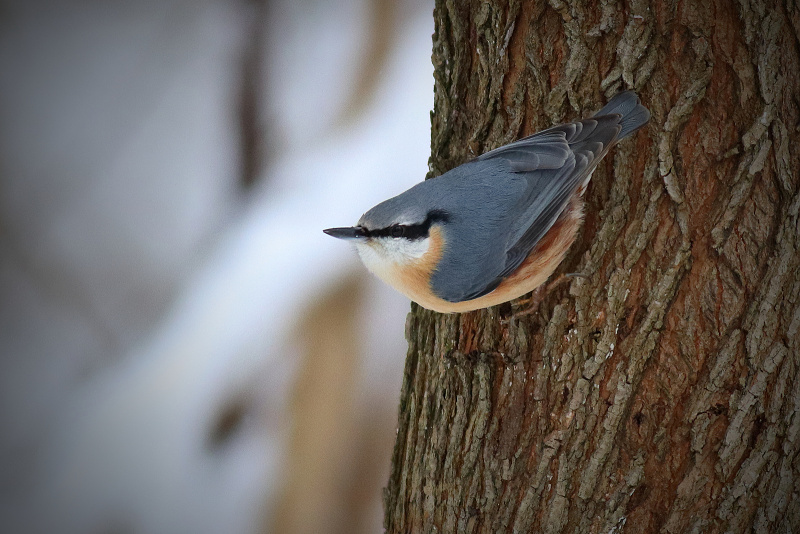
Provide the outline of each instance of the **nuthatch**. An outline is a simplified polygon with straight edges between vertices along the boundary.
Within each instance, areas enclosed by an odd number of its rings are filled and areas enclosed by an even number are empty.
[[[616,95],[593,117],[553,127],[488,152],[437,177],[425,181],[367,211],[354,227],[326,229],[325,233],[354,243],[365,266],[384,281],[422,306],[440,312],[463,312],[496,305],[516,298],[535,289],[547,279],[558,266],[574,240],[583,218],[583,195],[594,169],[612,146],[646,124],[651,115],[631,90]]]

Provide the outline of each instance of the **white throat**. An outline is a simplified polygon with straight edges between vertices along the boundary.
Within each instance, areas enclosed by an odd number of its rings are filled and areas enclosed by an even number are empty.
[[[369,270],[384,280],[389,276],[394,268],[416,262],[428,252],[430,245],[430,238],[411,240],[402,238],[380,237],[364,242],[357,242],[356,247],[362,261]]]

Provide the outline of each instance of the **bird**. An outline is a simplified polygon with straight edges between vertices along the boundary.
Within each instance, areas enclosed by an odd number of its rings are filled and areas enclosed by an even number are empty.
[[[424,308],[443,313],[463,313],[504,303],[529,293],[543,284],[559,265],[574,241],[583,220],[583,196],[595,168],[612,147],[644,126],[650,120],[650,113],[632,90],[617,93],[602,109],[590,117],[554,126],[485,153],[436,177],[424,181],[368,210],[354,226],[324,229],[325,234],[354,243],[364,265],[379,278]]]

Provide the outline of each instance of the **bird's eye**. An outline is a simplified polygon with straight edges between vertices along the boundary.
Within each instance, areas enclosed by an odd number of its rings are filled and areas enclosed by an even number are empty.
[[[391,227],[391,236],[394,238],[398,238],[403,237],[404,233],[404,227],[399,225],[395,225]]]

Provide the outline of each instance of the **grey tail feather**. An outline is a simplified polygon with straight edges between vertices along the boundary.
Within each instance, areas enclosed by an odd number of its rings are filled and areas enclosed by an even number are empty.
[[[650,118],[650,112],[640,103],[637,95],[632,91],[628,90],[615,95],[604,107],[595,114],[595,116],[600,116],[612,114],[618,114],[622,116],[620,123],[621,127],[617,140],[627,137],[646,124]]]

